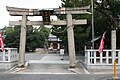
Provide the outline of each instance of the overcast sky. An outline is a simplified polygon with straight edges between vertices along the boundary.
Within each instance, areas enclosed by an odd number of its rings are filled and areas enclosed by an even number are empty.
[[[50,8],[59,8],[57,7],[61,6],[61,0],[0,0],[0,28],[4,28],[4,27],[9,25],[9,21],[15,21],[21,19],[21,17],[19,17],[9,16],[9,14],[6,9],[6,6],[16,7],[23,8],[33,8],[37,9]],[[36,20],[36,17],[34,17],[32,18],[29,19]],[[52,18],[57,18],[55,16]]]

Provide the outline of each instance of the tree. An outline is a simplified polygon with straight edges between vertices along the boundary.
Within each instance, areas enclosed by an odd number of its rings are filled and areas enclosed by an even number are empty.
[[[27,34],[26,47],[26,51],[33,51],[37,48],[43,47],[42,48],[44,47],[46,38],[48,38],[50,31],[50,29],[45,27],[46,26],[42,26],[38,28],[28,27],[27,31],[28,29]]]
[[[45,27],[46,26],[40,26],[39,28],[35,28],[31,26],[27,26],[26,31],[27,29],[26,44],[26,51],[33,51],[37,48],[42,47],[44,47],[46,37],[47,38],[48,38],[50,31],[50,29]],[[6,43],[5,47],[18,48],[19,51],[20,36],[21,26],[16,26],[14,27],[8,27],[4,28],[3,34],[4,33],[6,35],[5,40],[5,45]]]
[[[5,36],[6,35],[4,44],[5,43],[6,44],[5,47],[12,47],[19,48],[19,41],[20,35],[19,37],[20,30],[20,26],[17,26],[13,27],[6,27],[4,31]]]
[[[120,1],[118,0],[102,0],[102,2],[100,3],[96,2],[98,1],[95,2],[96,6],[95,10],[96,10],[100,12],[105,15],[105,16],[109,18],[109,22],[110,22],[112,26],[111,26],[113,29],[120,28],[120,26],[118,26],[118,22],[117,19],[119,18],[120,10],[118,8],[119,4],[120,6]]]
[[[87,41],[91,40],[90,34],[91,36],[90,32],[90,28],[91,30],[89,23],[88,25],[74,26],[74,31],[75,39],[75,43],[76,51],[80,51],[83,50],[84,47],[86,42],[89,42]],[[66,26],[53,26],[52,30],[53,28],[52,34],[53,34],[59,37],[63,42],[63,43],[67,49],[68,42],[67,44],[67,34],[66,30],[67,30]],[[91,3],[90,2],[89,0],[80,1],[78,0],[63,0],[62,7],[78,7],[85,6]],[[88,15],[73,15],[73,18],[77,20],[78,19],[84,19],[88,18],[89,19],[88,22],[90,22],[90,16]],[[61,20],[66,19],[66,16],[64,15],[57,15],[57,17]]]
[[[120,1],[118,0],[102,0],[102,2],[100,3],[96,1],[95,4],[95,15],[94,13],[95,17],[95,33],[101,34],[105,31],[107,30],[107,39],[106,37],[107,41],[107,44],[105,45],[109,46],[106,48],[111,48],[110,44],[111,40],[111,35],[110,37],[111,31],[111,30],[116,29],[117,29],[117,34],[118,32],[119,34],[119,30],[118,29],[120,29],[119,21],[120,17],[119,19],[120,9],[119,11]],[[118,45],[119,47],[120,45],[119,46],[118,43],[120,43],[119,41],[118,39],[117,44],[117,47],[118,49]],[[119,37],[119,36],[116,37],[119,39]],[[101,25],[102,23],[102,27]]]

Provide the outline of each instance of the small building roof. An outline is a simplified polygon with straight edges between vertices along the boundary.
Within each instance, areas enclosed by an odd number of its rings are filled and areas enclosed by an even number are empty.
[[[63,41],[61,40],[56,36],[52,34],[49,34],[48,41]]]

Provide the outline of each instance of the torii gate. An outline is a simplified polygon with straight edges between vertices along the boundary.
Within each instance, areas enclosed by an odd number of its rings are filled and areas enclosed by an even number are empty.
[[[53,12],[52,15],[62,14],[66,15],[66,20],[50,21],[50,23],[48,24],[53,25],[68,25],[66,26],[70,28],[67,29],[68,41],[69,53],[70,67],[71,68],[75,68],[76,64],[75,46],[74,45],[74,34],[73,29],[74,25],[82,25],[87,24],[87,20],[86,19],[78,20],[72,19],[72,14],[92,14],[86,10],[89,10],[90,8],[90,6],[85,6],[85,7],[69,8],[55,8],[51,11]],[[11,21],[8,23],[12,26],[19,25],[21,25],[20,43],[19,52],[19,67],[24,67],[25,63],[25,51],[26,35],[26,25],[44,25],[43,22],[44,21],[29,21],[27,20],[27,16],[42,16],[42,10],[36,9],[29,9],[23,8],[9,7],[7,6],[6,8],[9,13],[9,15],[14,16],[22,16],[22,21]]]

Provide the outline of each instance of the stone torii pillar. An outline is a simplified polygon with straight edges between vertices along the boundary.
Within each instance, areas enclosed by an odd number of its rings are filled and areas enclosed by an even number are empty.
[[[25,52],[26,38],[26,30],[27,20],[27,16],[26,15],[22,15],[22,20],[21,27],[20,40],[19,53],[19,65],[17,66],[21,67],[24,67],[25,61]]]
[[[69,55],[70,59],[69,57],[70,61],[70,68],[74,68],[76,65],[75,61],[76,62],[75,48],[74,41],[74,32],[73,27],[74,27],[72,19],[72,15],[71,14],[67,14],[66,19],[67,17],[67,24],[68,30],[67,28],[68,41]]]

